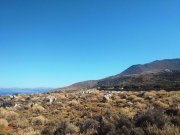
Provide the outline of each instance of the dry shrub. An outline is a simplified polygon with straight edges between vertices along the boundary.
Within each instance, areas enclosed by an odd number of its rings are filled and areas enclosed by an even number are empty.
[[[11,121],[17,119],[19,116],[19,114],[13,111],[8,111],[4,109],[1,108],[0,111],[0,117],[3,118],[8,119],[6,120]]]
[[[162,111],[154,109],[151,109],[147,111],[148,112],[137,114],[138,115],[134,118],[135,122],[135,125],[138,127],[143,127],[143,128],[148,126],[151,125],[155,125],[159,128],[163,128],[165,124],[165,119]]]
[[[173,103],[178,103],[180,100],[180,93],[176,92],[177,93],[174,93],[170,96],[172,100]]]
[[[133,102],[143,102],[145,100],[142,98],[138,97],[135,95],[130,95],[127,99],[132,101]]]
[[[140,97],[137,97],[133,99],[133,102],[144,102],[144,99]]]
[[[180,92],[168,92],[168,94],[165,92],[152,92],[154,91],[146,92],[132,92],[116,93],[112,93],[112,100],[106,103],[101,102],[103,97],[106,92],[101,91],[95,94],[68,93],[69,97],[65,97],[63,93],[56,94],[57,100],[56,104],[48,105],[44,104],[41,99],[42,99],[48,95],[32,95],[30,99],[34,97],[38,102],[39,105],[35,105],[27,110],[15,110],[14,107],[4,109],[0,108],[0,118],[6,119],[9,123],[9,127],[3,129],[8,131],[8,133],[14,133],[20,135],[38,135],[42,134],[47,135],[60,135],[71,134],[75,135],[79,134],[86,135],[94,134],[103,135],[113,135],[117,134],[121,135],[137,135],[154,134],[152,135],[161,134],[168,135],[172,134],[176,135],[179,131],[179,127],[180,123],[179,115],[180,103],[179,105],[180,97]],[[162,109],[165,114],[161,113],[151,113],[147,114],[145,110],[153,105],[157,106]],[[23,103],[28,105],[32,102],[28,100],[21,102],[21,100],[17,100],[17,104]],[[19,117],[16,112],[19,112],[23,118]],[[69,122],[62,122],[67,119]],[[46,116],[50,121],[46,121]],[[163,126],[164,122],[168,125]],[[30,126],[34,127],[32,128],[26,128]],[[128,103],[132,103],[132,104],[128,106]],[[46,128],[49,130],[42,130]],[[60,125],[58,123],[62,121]],[[169,106],[171,108],[166,108]],[[37,129],[38,131],[32,129]],[[137,113],[137,116],[134,115]],[[21,97],[25,99],[27,98]],[[155,112],[154,110],[151,112]]]
[[[19,116],[19,114],[13,111],[11,111],[7,113],[6,119],[9,121],[16,120]]]
[[[58,101],[58,99],[62,100],[60,99],[66,99],[65,94],[61,93],[56,95]]]
[[[59,106],[57,107],[64,107],[64,104],[61,102],[57,102],[55,103]]]
[[[45,128],[41,131],[41,135],[51,135],[51,131],[50,133],[49,129]]]
[[[145,135],[145,132],[141,129],[143,128],[132,128],[131,130],[131,134],[129,135]]]
[[[120,93],[116,95],[120,96],[119,97],[119,98],[124,99],[127,97],[127,93]]]
[[[114,100],[119,100],[120,99],[118,95],[113,95],[112,98]]]
[[[180,110],[180,104],[178,102],[177,105],[174,107]]]
[[[75,106],[75,107],[79,105],[79,102],[77,100],[73,100],[69,102],[69,106]]]
[[[149,96],[156,97],[156,92],[150,91],[152,92],[145,92],[143,97],[146,98],[151,97]]]
[[[6,118],[8,112],[6,112],[8,111],[2,108],[0,108],[0,117],[2,118]]]
[[[98,113],[102,110],[101,109],[96,107],[91,107],[90,110],[91,112]]]
[[[99,102],[99,98],[95,97],[97,96],[92,96],[94,97],[91,97],[90,102]]]
[[[45,111],[45,108],[39,105],[34,105],[36,106],[32,106],[34,107],[32,108],[34,113],[41,113]]]
[[[15,135],[40,135],[39,131],[36,131],[31,127],[27,128],[22,130],[23,129],[21,129],[16,132]]]
[[[126,98],[129,100],[133,100],[138,97],[135,95],[130,95]]]
[[[9,124],[7,120],[5,119],[0,119],[0,128],[3,128],[8,127]]]
[[[31,121],[32,125],[36,126],[43,125],[45,124],[46,120],[43,116],[39,116],[32,118],[32,120]]]
[[[54,135],[61,135],[74,134],[72,135],[78,134],[79,130],[80,129],[73,124],[66,121],[64,121],[60,123],[58,128],[55,130]]]
[[[106,103],[98,103],[97,106],[103,108],[111,108],[110,104]]]
[[[171,119],[171,123],[176,126],[179,127],[180,127],[180,117],[178,116],[172,116]]]
[[[12,124],[12,125],[19,128],[25,128],[29,126],[29,122],[26,118],[20,117],[10,123]]]
[[[165,109],[169,107],[169,105],[160,101],[156,101],[152,104],[156,107],[159,107],[163,109]]]
[[[126,106],[125,103],[120,102],[122,101],[115,101],[113,105],[119,107],[125,107]]]
[[[143,109],[147,108],[147,105],[146,104],[137,102],[138,103],[135,103],[134,107],[142,110]]]
[[[81,133],[90,134],[95,134],[97,131],[97,129],[99,122],[95,120],[91,119],[88,119],[86,120],[82,123],[80,127],[80,131]]]
[[[117,132],[116,130],[116,134],[129,134],[131,129],[135,126],[133,124],[131,120],[130,122],[130,119],[126,117],[123,117],[123,116],[119,118],[115,121],[115,125]]]
[[[120,115],[127,116],[129,118],[133,118],[135,114],[135,111],[134,113],[133,108],[132,108],[124,107],[126,108],[121,108],[119,111]]]
[[[55,115],[60,113],[60,110],[56,110],[58,109],[52,111],[52,115],[54,115],[55,113]]]
[[[175,125],[167,125],[167,124],[161,129],[159,129],[156,125],[150,126],[150,124],[147,128],[146,133],[150,135],[179,135],[180,133],[180,132],[179,128],[174,126]]]
[[[125,104],[126,103],[126,99],[119,99],[114,102],[119,103]]]
[[[180,109],[172,108],[168,108],[165,112],[167,115],[172,116],[180,116]]]
[[[163,90],[161,90],[155,93],[157,93],[157,96],[161,97],[164,96],[168,96],[169,95],[167,91]]]
[[[101,118],[100,123],[98,127],[97,132],[98,132],[97,135],[111,135],[116,134],[112,132],[114,132],[114,128],[115,128],[113,124],[113,123],[108,122],[106,119],[102,119]]]
[[[171,97],[164,97],[160,100],[163,102],[169,105],[173,105],[173,101]]]

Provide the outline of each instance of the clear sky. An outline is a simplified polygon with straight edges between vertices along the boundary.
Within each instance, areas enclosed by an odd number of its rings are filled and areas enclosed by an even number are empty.
[[[75,82],[92,79],[98,79],[119,73],[128,67],[134,64],[145,63],[159,59],[176,58],[180,58],[180,0],[1,0],[0,3],[0,87],[59,87],[68,85]]]

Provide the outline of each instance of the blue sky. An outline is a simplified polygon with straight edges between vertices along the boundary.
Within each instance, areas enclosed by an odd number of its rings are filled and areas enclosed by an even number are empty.
[[[159,59],[176,58],[180,58],[180,0],[1,0],[0,3],[0,87],[59,87],[68,85],[75,82],[92,79],[98,79],[119,73],[128,67],[134,64],[145,63]]]

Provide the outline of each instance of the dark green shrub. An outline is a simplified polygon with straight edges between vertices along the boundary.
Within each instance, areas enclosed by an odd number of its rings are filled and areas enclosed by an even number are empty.
[[[120,117],[118,118],[114,121],[114,125],[116,130],[115,129],[115,134],[130,135],[132,127],[133,128],[134,127],[133,122],[128,119],[129,118],[124,117]]]
[[[133,128],[131,131],[130,135],[145,135],[144,131],[140,128]]]
[[[79,130],[76,126],[66,121],[64,121],[60,123],[59,126],[54,133],[54,135],[63,135],[72,134],[76,134]]]
[[[109,132],[113,132],[110,134],[114,134],[115,129],[114,125],[101,117],[99,126],[97,130],[98,131],[98,135],[107,135]]]
[[[164,112],[168,115],[173,116],[180,116],[180,110],[179,109],[171,108],[169,109],[168,109]]]
[[[43,131],[42,129],[41,135],[51,135],[51,133],[46,127]]]
[[[171,119],[171,123],[176,126],[179,127],[180,127],[180,117],[176,116],[177,117],[172,117]]]
[[[163,128],[165,124],[165,120],[163,114],[163,112],[159,110],[154,109],[150,109],[152,110],[148,110],[146,113],[138,114],[135,118],[135,125],[138,127],[146,127],[150,124],[151,125],[155,125],[159,128]]]
[[[99,124],[96,120],[90,119],[88,119],[84,121],[80,127],[80,132],[82,133],[86,133],[84,134],[91,132],[92,133],[93,131],[93,133],[97,132],[97,128]]]
[[[131,132],[130,129],[129,129],[125,126],[122,127],[117,129],[116,130],[115,134],[120,135],[130,135]]]
[[[133,125],[132,120],[131,122],[128,118],[124,117],[119,117],[121,118],[117,119],[116,124],[115,123],[116,128],[120,128],[125,127],[129,128],[129,129],[133,127]]]

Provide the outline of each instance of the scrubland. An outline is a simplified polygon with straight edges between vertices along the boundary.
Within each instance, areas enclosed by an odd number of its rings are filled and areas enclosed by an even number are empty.
[[[95,89],[84,91],[74,91],[54,93],[25,95],[7,96],[0,96],[0,135],[180,135],[180,91],[172,91],[168,92],[163,90],[159,91],[141,91],[137,92],[129,91],[128,92],[124,91],[119,92],[115,91],[99,91]]]

